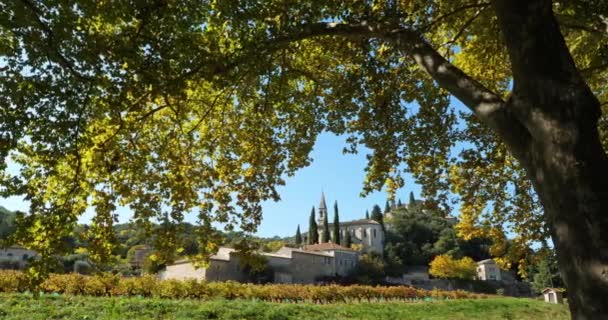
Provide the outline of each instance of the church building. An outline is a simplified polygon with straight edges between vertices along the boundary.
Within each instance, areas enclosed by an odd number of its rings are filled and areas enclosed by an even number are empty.
[[[370,219],[360,219],[348,221],[339,221],[340,229],[340,243],[344,245],[347,234],[350,234],[351,243],[361,245],[363,253],[368,253],[373,252],[382,253],[385,239],[384,231],[381,224],[374,220]],[[318,214],[317,223],[319,235],[323,230],[323,223],[328,212],[324,193],[322,193],[320,203],[317,210]],[[333,232],[333,223],[328,223],[330,233]],[[308,233],[304,232],[304,243],[308,243],[307,238]],[[332,221],[329,216],[328,217],[328,221]]]

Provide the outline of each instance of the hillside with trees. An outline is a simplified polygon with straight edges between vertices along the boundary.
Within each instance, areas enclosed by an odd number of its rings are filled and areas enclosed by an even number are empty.
[[[485,238],[477,238],[469,240],[463,240],[457,236],[453,220],[447,218],[440,213],[426,209],[419,203],[415,201],[390,210],[390,217],[387,222],[385,253],[387,257],[403,265],[428,265],[434,256],[447,254],[456,258],[469,257],[476,261],[490,258],[489,250],[492,240]]]
[[[6,240],[7,237],[14,233],[16,228],[14,224],[15,217],[15,213],[1,206],[0,207],[0,240]]]

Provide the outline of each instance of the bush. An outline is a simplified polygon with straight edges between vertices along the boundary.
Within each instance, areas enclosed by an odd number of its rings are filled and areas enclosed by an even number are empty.
[[[476,274],[476,263],[471,258],[467,257],[460,259],[455,259],[448,255],[438,255],[430,263],[429,273],[437,278],[456,279],[473,279]]]
[[[25,277],[25,275],[21,272],[9,270],[0,271],[0,292],[10,293],[15,292],[20,292],[22,289],[27,287],[27,283]]]
[[[171,280],[159,280],[152,276],[125,278],[107,273],[93,276],[87,276],[74,273],[70,274],[52,274],[40,285],[39,290],[45,293],[55,293],[75,295],[100,296],[136,296],[180,299],[189,298],[209,300],[221,298],[226,299],[253,299],[265,301],[284,302],[301,302],[330,303],[356,301],[407,301],[432,297],[438,299],[459,299],[484,298],[484,295],[468,293],[463,291],[443,291],[435,290],[431,291],[402,286],[396,286],[390,287],[357,285],[349,286],[329,285],[325,286],[278,284],[259,285],[253,284],[244,284],[232,281],[207,283],[203,281],[189,280],[185,281]],[[18,271],[0,271],[0,292],[22,292],[26,290],[27,279],[23,273]]]
[[[365,284],[370,285],[383,283],[386,275],[384,270],[385,270],[386,265],[381,255],[373,253],[361,255],[359,262],[351,274],[355,278],[357,283]]]
[[[92,268],[91,264],[86,261],[79,260],[74,262],[73,271],[76,273],[84,275],[88,275],[91,274],[92,270]]]

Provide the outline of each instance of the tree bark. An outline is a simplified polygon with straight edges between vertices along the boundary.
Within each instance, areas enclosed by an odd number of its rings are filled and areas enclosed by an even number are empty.
[[[570,54],[553,14],[551,0],[495,0],[493,4],[510,58],[513,72],[514,88],[507,105],[530,133],[531,141],[521,141],[528,146],[525,155],[518,157],[534,185],[545,211],[545,216],[555,245],[561,272],[567,287],[567,295],[572,319],[608,319],[608,158],[600,142],[596,124],[601,113],[599,102],[581,77]]]

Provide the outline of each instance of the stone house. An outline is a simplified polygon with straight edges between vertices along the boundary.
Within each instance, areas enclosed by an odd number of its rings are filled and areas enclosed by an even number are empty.
[[[485,281],[490,280],[494,280],[498,281],[502,280],[501,271],[499,267],[493,259],[487,259],[477,262],[477,274],[476,278],[479,280],[483,280]]]
[[[222,247],[216,254],[210,257],[209,266],[206,268],[195,268],[194,264],[186,260],[180,260],[171,265],[166,266],[166,268],[158,273],[158,279],[176,279],[181,280],[192,279],[210,281],[226,281],[230,280],[239,281],[245,281],[247,276],[240,267],[238,257],[234,256],[235,250],[231,248],[226,248]]]
[[[310,246],[306,249],[301,249],[284,247],[273,253],[259,253],[266,258],[268,267],[273,273],[273,283],[294,283],[307,284],[316,283],[321,277],[345,276],[355,267],[358,261],[358,252],[335,244],[328,243]],[[247,276],[240,267],[238,259],[234,254],[234,249],[221,247],[217,254],[212,256],[208,267],[196,269],[192,263],[184,260],[168,266],[157,275],[161,279],[194,279],[210,281],[225,281],[229,280],[240,281],[247,281]]]
[[[17,245],[14,245],[0,250],[0,263],[7,263],[18,267],[19,268],[24,268],[27,264],[30,258],[38,256],[36,252]]]

